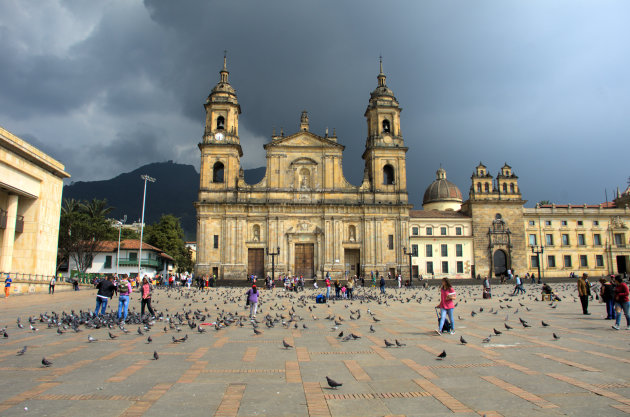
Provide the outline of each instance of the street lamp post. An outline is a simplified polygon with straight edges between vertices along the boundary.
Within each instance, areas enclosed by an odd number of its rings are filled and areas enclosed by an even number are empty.
[[[409,270],[410,274],[409,285],[411,288],[412,284],[412,257],[414,256],[413,251],[413,250],[408,253],[406,247],[403,247],[403,254],[409,257]]]
[[[541,261],[540,256],[544,251],[544,246],[540,245],[541,246],[535,245],[530,245],[532,253],[536,255],[537,258],[538,276],[539,283],[541,279]]]
[[[266,248],[266,253],[267,255],[272,257],[272,282],[275,282],[275,256],[278,256],[280,253],[280,249],[278,246],[276,249],[276,252],[269,252],[269,250],[270,249]]]
[[[143,239],[144,217],[146,197],[146,193],[147,181],[152,182],[156,182],[155,178],[153,178],[147,175],[141,175],[141,177],[144,181],[143,203],[142,206],[141,227],[140,246],[139,250],[138,269],[138,280],[142,279],[141,278],[141,271],[142,253]]]

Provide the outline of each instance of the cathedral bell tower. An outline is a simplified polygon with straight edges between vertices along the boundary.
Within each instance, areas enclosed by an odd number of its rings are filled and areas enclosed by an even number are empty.
[[[223,67],[220,73],[220,80],[212,90],[204,105],[206,112],[205,129],[202,142],[198,145],[201,152],[200,187],[200,199],[214,200],[212,193],[202,196],[203,192],[236,190],[240,172],[240,159],[243,155],[238,134],[238,120],[241,110],[234,88],[229,84],[226,55],[224,57]]]
[[[408,148],[405,147],[400,126],[400,115],[401,109],[392,90],[387,87],[381,59],[380,64],[380,71],[377,77],[378,84],[375,90],[371,93],[370,100],[364,115],[367,120],[367,133],[366,148],[362,156],[365,161],[365,172],[364,185],[369,182],[369,190],[375,195],[375,201],[395,203],[407,203],[406,174],[406,152]]]

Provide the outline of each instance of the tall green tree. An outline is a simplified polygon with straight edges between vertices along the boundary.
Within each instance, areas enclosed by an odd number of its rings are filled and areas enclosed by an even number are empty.
[[[73,260],[80,272],[85,272],[90,267],[95,253],[112,234],[112,225],[105,217],[113,208],[107,207],[107,200],[93,200],[89,202],[79,202],[73,199],[65,199],[61,211],[58,245],[61,261]],[[63,262],[58,262],[58,266]]]
[[[175,264],[180,271],[192,271],[194,266],[190,250],[185,246],[184,233],[179,218],[172,215],[168,214],[162,216],[158,223],[145,226],[144,241],[164,251],[175,259]]]

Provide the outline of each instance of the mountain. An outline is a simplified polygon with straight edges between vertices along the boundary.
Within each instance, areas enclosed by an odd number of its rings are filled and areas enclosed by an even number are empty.
[[[147,182],[147,186],[145,210],[145,224],[156,223],[163,214],[172,214],[180,218],[186,240],[196,240],[196,214],[193,204],[196,200],[199,186],[199,174],[192,165],[179,164],[169,161],[145,165],[133,171],[121,174],[109,180],[83,182],[79,181],[64,186],[63,198],[73,198],[78,200],[105,199],[114,209],[110,215],[112,218],[121,219],[127,214],[127,223],[140,222],[142,211],[142,202],[144,182],[139,176],[146,174],[156,179],[155,183]],[[255,184],[263,178],[265,173],[265,167],[244,170],[245,179],[248,184]]]

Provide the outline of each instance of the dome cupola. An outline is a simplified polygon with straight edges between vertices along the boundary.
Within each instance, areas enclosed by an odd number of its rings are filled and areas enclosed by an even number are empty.
[[[440,167],[436,173],[436,180],[431,183],[424,193],[423,204],[424,210],[438,210],[442,211],[449,210],[456,211],[460,210],[462,202],[463,201],[461,192],[458,187],[446,179],[446,171]]]

